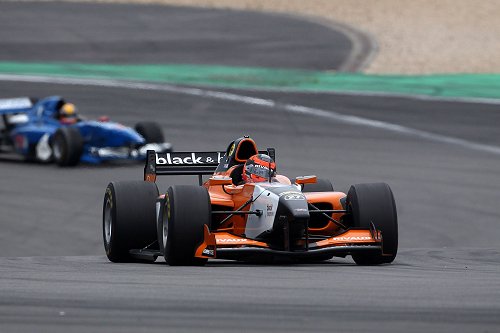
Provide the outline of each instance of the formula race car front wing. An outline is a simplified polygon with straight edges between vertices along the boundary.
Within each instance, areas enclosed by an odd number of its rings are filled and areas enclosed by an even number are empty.
[[[342,234],[309,243],[306,249],[294,250],[284,250],[272,248],[270,245],[264,242],[246,238],[225,232],[218,232],[210,233],[209,229],[205,225],[204,240],[195,252],[195,256],[201,258],[211,258],[237,260],[243,260],[255,258],[261,258],[264,256],[278,258],[305,259],[310,258],[332,256],[344,257],[355,252],[382,252],[382,239],[380,231],[353,229],[348,230]]]

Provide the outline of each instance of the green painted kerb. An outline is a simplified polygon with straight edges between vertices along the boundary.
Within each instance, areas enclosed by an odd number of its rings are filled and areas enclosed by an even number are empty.
[[[391,75],[372,75],[299,70],[199,65],[120,65],[61,63],[34,63],[0,62],[0,73],[9,74],[54,76],[116,79],[161,82],[174,84],[195,85],[235,88],[249,88],[290,89],[302,91],[349,91],[395,93],[447,97],[500,98],[500,74],[460,74],[413,76]]]

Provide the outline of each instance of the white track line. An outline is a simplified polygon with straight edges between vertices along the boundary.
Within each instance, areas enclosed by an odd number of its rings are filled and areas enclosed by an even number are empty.
[[[392,98],[398,98],[428,101],[458,103],[478,104],[495,105],[500,105],[500,99],[475,97],[452,97],[436,96],[417,94],[413,94],[393,92],[362,91],[349,90],[341,91],[304,90],[293,88],[281,88],[267,87],[263,88],[254,87],[250,88],[242,88],[246,91],[255,92],[271,92],[294,93],[307,94],[311,95],[318,94],[339,95],[348,96],[378,97],[385,98],[387,97]],[[214,86],[206,85],[207,89]],[[196,85],[202,87],[205,85]],[[230,90],[235,88],[226,88]]]
[[[336,112],[292,104],[277,103],[273,100],[253,97],[237,94],[196,88],[184,87],[172,85],[136,82],[104,79],[89,79],[61,77],[27,76],[0,74],[0,81],[31,82],[37,83],[60,84],[81,85],[131,89],[161,91],[216,99],[272,108],[298,114],[322,118],[354,125],[374,128],[421,138],[432,141],[455,145],[474,150],[500,155],[500,147],[482,144],[458,138],[433,133],[387,122],[374,120],[356,116],[346,115]]]

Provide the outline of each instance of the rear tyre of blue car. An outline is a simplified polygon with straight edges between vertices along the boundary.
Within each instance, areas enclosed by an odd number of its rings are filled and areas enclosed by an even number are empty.
[[[384,183],[371,183],[367,184],[358,184],[351,186],[347,196],[347,209],[351,216],[353,222],[353,226],[366,229],[370,228],[372,222],[376,229],[381,231],[382,237],[382,253],[363,252],[355,253],[351,256],[358,265],[375,265],[387,263],[391,263],[395,258],[397,254],[398,244],[398,227],[396,207],[392,191],[388,185]]]
[[[161,238],[163,242],[164,256],[167,263],[176,266],[180,265],[189,266],[204,265],[208,259],[195,258],[195,252],[199,245],[203,242],[204,232],[204,225],[211,226],[211,206],[208,192],[205,187],[195,186],[186,186],[178,185],[169,188],[165,197],[165,207],[162,219]]]
[[[113,262],[127,262],[134,261],[128,252],[133,249],[142,249],[152,244],[157,240],[156,227],[156,216],[155,212],[156,202],[158,195],[158,190],[155,183],[140,181],[126,181],[122,182],[110,182],[105,193],[103,205],[103,234],[104,246],[108,259]]]
[[[80,160],[81,156],[83,152],[83,140],[80,133],[77,128],[71,127],[60,127],[55,133],[52,139],[52,148],[54,160],[59,166],[73,166],[77,164]]]
[[[160,143],[164,142],[164,138],[162,129],[161,128],[157,123],[153,122],[140,122],[135,126],[135,130],[145,139],[146,143]]]

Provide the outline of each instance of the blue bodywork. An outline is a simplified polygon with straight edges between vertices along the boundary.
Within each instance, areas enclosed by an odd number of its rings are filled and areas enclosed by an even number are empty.
[[[84,142],[83,151],[80,161],[83,162],[96,164],[106,160],[126,159],[141,160],[147,155],[140,148],[146,145],[145,139],[133,129],[115,122],[88,120],[81,120],[74,124],[66,125],[60,122],[57,118],[58,110],[65,100],[58,96],[51,96],[30,104],[31,100],[27,98],[0,100],[0,114],[3,118],[5,126],[0,137],[0,143],[3,148],[10,146],[15,153],[37,160],[47,161],[52,158],[41,157],[36,147],[40,145],[41,140],[50,143],[53,135],[60,128],[64,126],[70,126],[78,129]],[[162,144],[166,146],[170,144]]]

